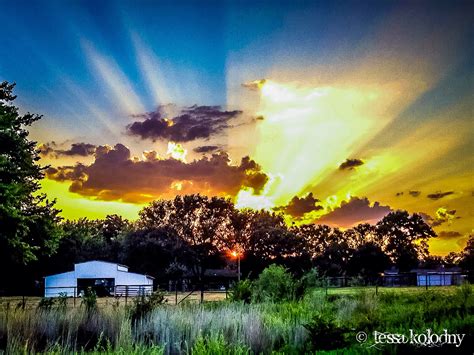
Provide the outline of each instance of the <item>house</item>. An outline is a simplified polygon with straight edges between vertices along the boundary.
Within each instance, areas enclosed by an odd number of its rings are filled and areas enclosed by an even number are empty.
[[[94,289],[98,296],[135,296],[139,294],[145,294],[153,292],[153,277],[146,275],[128,272],[128,266],[102,261],[90,261],[76,264],[73,271],[48,276],[44,277],[45,283],[44,297],[57,297],[64,294],[70,297],[74,297],[82,295],[86,289],[90,287]]]

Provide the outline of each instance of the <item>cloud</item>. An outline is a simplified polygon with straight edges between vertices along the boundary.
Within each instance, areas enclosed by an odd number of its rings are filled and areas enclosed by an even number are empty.
[[[166,117],[163,107],[159,107],[156,111],[138,115],[132,117],[145,119],[142,121],[137,121],[127,126],[127,132],[131,135],[139,136],[143,139],[150,139],[154,141],[160,139],[169,140],[177,142],[186,142],[201,139],[207,139],[214,135],[221,133],[223,130],[229,127],[229,121],[241,115],[242,111],[237,110],[231,111],[223,111],[220,106],[200,106],[194,105],[180,110],[176,116],[172,118]]]
[[[317,204],[321,200],[314,198],[313,193],[310,193],[304,197],[300,197],[294,196],[288,204],[288,205],[275,208],[276,211],[281,211],[291,215],[298,218],[303,217],[304,214],[309,212],[316,211],[323,209],[323,207]]]
[[[418,197],[421,193],[421,191],[415,190],[410,190],[409,193],[412,197]]]
[[[359,166],[363,165],[365,163],[360,159],[346,159],[346,161],[340,164],[339,169],[340,170],[352,170]]]
[[[441,207],[437,209],[437,210],[434,217],[431,216],[425,213],[419,213],[422,217],[426,223],[433,227],[439,226],[445,223],[449,225],[451,224],[453,220],[458,219],[460,219],[460,217],[456,215],[456,210],[453,209],[449,210],[445,207]]]
[[[256,91],[262,88],[262,86],[266,83],[266,79],[258,79],[260,80],[255,80],[250,82],[242,83],[241,86],[250,90]]]
[[[404,192],[397,192],[396,195],[396,197],[403,196],[404,194]]]
[[[446,239],[450,239],[457,238],[462,236],[462,234],[456,231],[442,231],[438,233],[438,237],[441,238]]]
[[[43,156],[51,156],[57,158],[60,156],[82,156],[84,157],[93,155],[95,153],[97,146],[92,144],[80,142],[81,143],[72,143],[70,149],[59,149],[58,144],[53,141],[52,142],[48,142],[44,144],[41,144],[38,148],[40,152],[39,154]]]
[[[132,159],[129,149],[120,143],[113,148],[106,146],[97,147],[95,155],[95,161],[89,165],[80,164],[51,168],[46,171],[47,178],[59,181],[72,181],[69,190],[84,196],[94,197],[100,200],[120,200],[125,202],[140,203],[148,202],[158,198],[171,198],[178,194],[202,193],[207,195],[230,196],[235,196],[242,187],[252,187],[257,195],[269,179],[256,162],[247,157],[243,157],[239,165],[232,165],[227,153],[222,152],[187,163],[172,158],[160,159],[154,151],[144,153],[144,160]]]
[[[325,224],[347,228],[354,226],[361,223],[370,223],[374,224],[393,210],[390,207],[381,205],[379,202],[375,202],[372,206],[367,198],[352,197],[348,202],[343,201],[340,206],[329,212],[328,214],[324,215],[315,222],[318,224]]]
[[[427,197],[433,200],[437,200],[442,198],[446,196],[454,194],[454,191],[450,191],[442,192],[438,191],[438,192],[432,194],[428,194]]]
[[[220,147],[216,145],[203,145],[205,146],[200,146],[193,149],[194,152],[199,153],[207,153],[216,151],[220,149]]]

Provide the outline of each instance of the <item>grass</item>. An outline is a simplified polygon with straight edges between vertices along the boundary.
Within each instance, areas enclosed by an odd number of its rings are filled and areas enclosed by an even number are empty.
[[[81,353],[106,354],[260,354],[287,354],[318,351],[334,352],[337,345],[339,352],[362,353],[374,352],[372,338],[362,345],[356,342],[355,334],[361,330],[370,335],[374,331],[407,333],[411,329],[421,332],[429,328],[441,333],[445,328],[451,333],[466,333],[463,345],[473,348],[474,310],[474,297],[472,286],[423,289],[385,289],[377,294],[370,289],[348,291],[339,288],[337,294],[323,289],[311,289],[302,300],[276,303],[255,303],[247,304],[227,301],[207,302],[201,305],[194,302],[186,302],[177,306],[167,304],[159,306],[134,322],[131,318],[130,305],[104,306],[89,312],[84,307],[39,309],[4,308],[0,313],[0,353],[27,353],[44,352],[52,354]],[[387,344],[382,351],[390,353],[415,350]],[[440,348],[445,351],[457,350],[452,348]]]

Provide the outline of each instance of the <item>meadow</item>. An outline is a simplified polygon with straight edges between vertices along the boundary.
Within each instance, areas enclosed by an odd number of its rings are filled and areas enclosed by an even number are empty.
[[[54,354],[79,353],[112,354],[258,354],[339,353],[343,351],[353,353],[397,353],[401,351],[463,352],[474,347],[472,332],[474,328],[474,297],[472,285],[465,284],[459,287],[424,289],[420,288],[400,289],[385,289],[377,294],[369,289],[338,290],[313,288],[307,290],[304,295],[297,299],[239,301],[234,298],[200,304],[192,301],[186,301],[177,306],[164,302],[162,297],[136,299],[128,305],[97,306],[95,300],[83,300],[79,306],[72,308],[59,300],[43,303],[38,308],[4,307],[0,312],[0,351],[4,353],[31,353],[40,352]],[[376,331],[407,334],[410,329],[421,333],[429,329],[440,334],[446,329],[451,333],[461,333],[466,334],[460,349],[448,344],[438,348],[387,344],[374,346],[372,333]],[[362,331],[369,335],[367,341],[362,343],[357,342],[356,334]]]

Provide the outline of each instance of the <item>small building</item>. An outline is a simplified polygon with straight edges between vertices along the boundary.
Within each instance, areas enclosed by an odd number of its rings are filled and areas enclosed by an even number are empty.
[[[44,297],[57,297],[61,294],[71,297],[81,296],[88,287],[94,289],[98,296],[134,296],[142,294],[150,294],[153,290],[153,277],[146,275],[129,272],[127,266],[119,264],[101,261],[90,261],[76,264],[73,271],[48,276],[44,277],[45,283]]]
[[[439,267],[435,269],[415,269],[411,271],[417,274],[417,286],[443,286],[460,285],[464,279],[464,275],[461,274],[461,269],[456,267],[450,268]]]
[[[463,281],[465,277],[462,273],[461,269],[457,267],[447,268],[440,266],[441,267],[430,269],[413,269],[408,272],[400,272],[395,267],[389,270],[385,270],[383,276],[383,285],[386,286],[443,286],[460,285]]]

